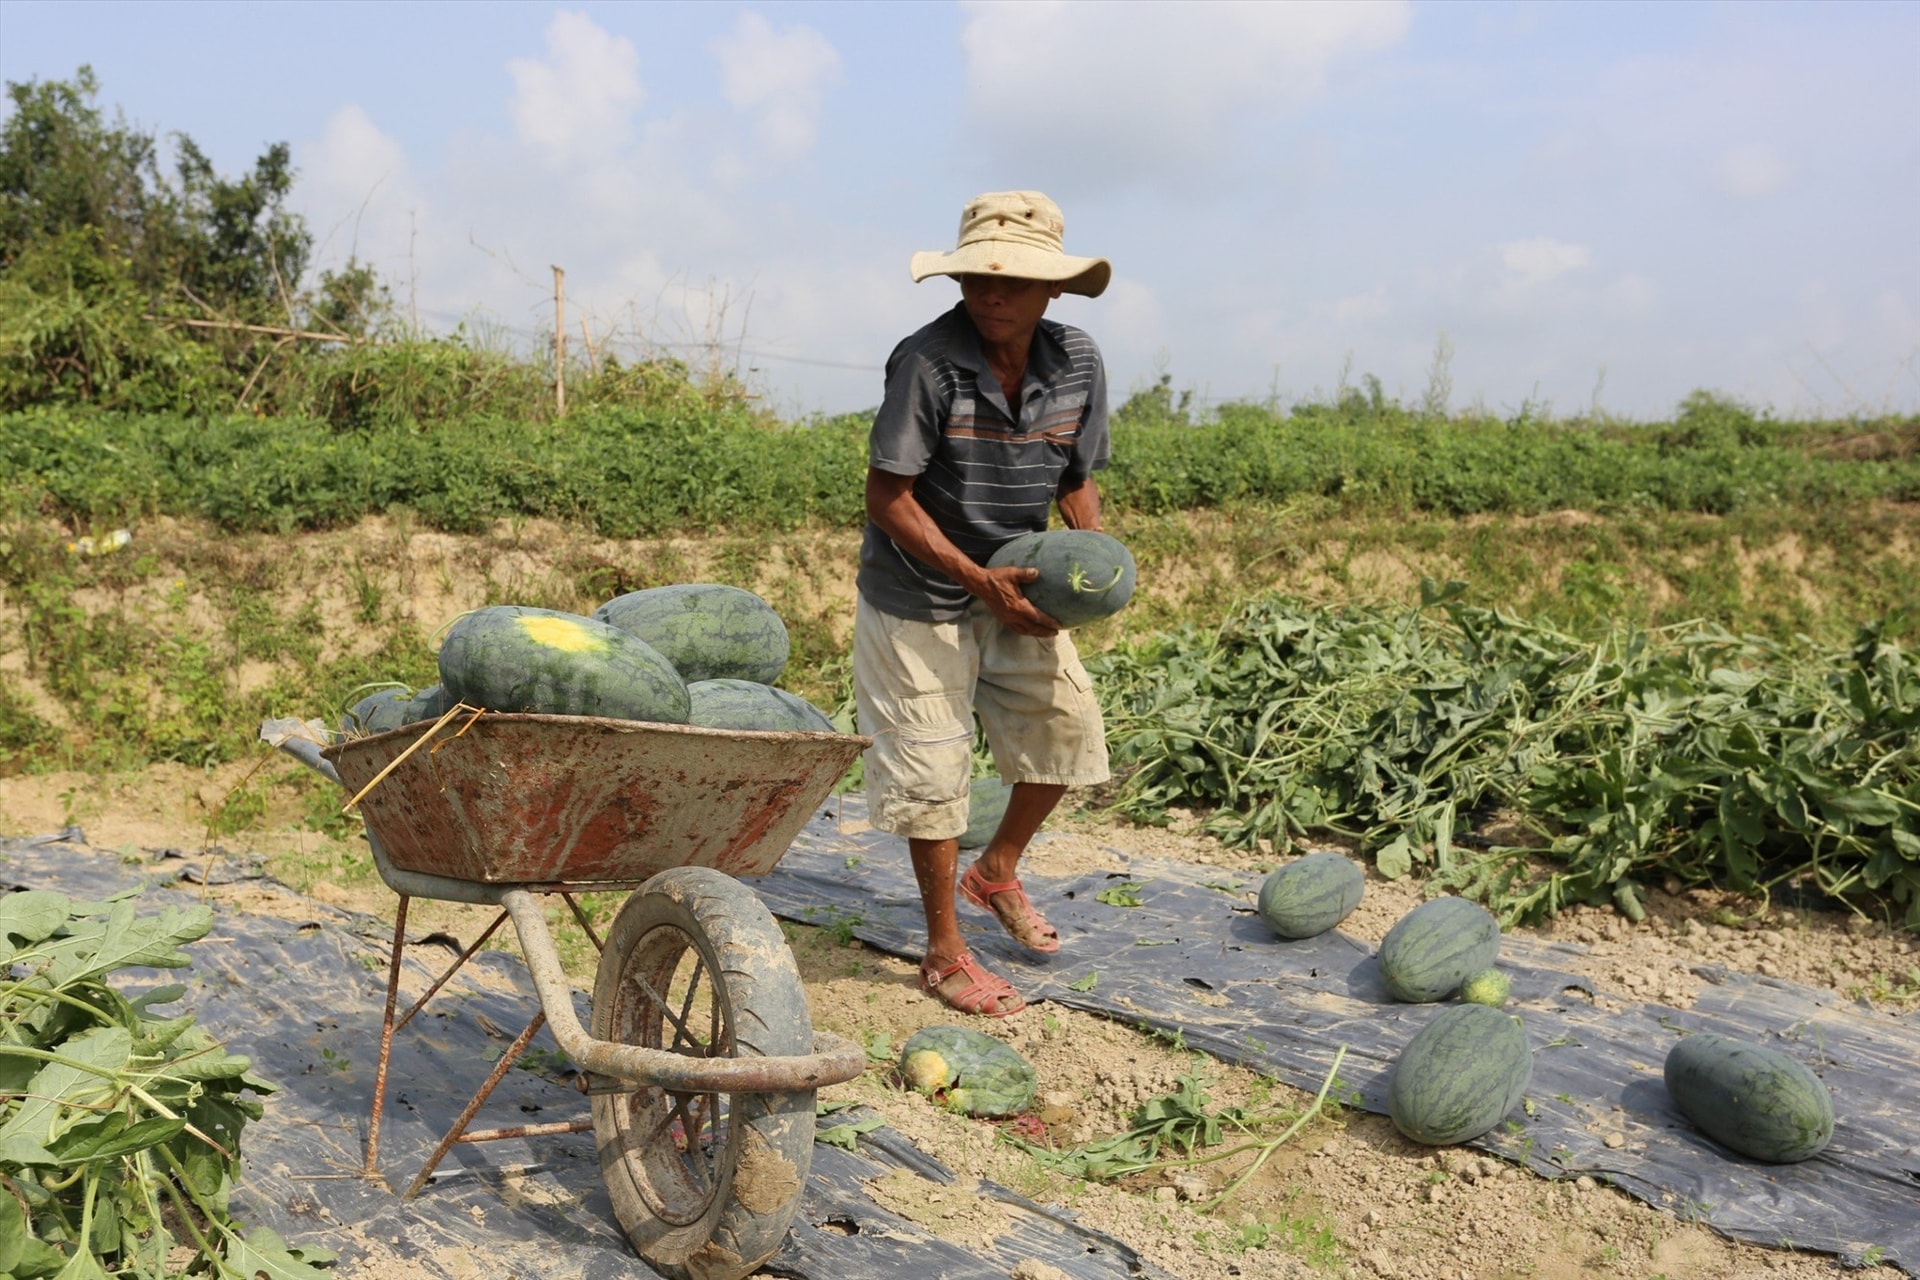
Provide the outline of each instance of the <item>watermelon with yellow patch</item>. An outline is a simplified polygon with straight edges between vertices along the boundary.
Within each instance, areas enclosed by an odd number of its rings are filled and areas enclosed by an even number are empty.
[[[645,641],[612,625],[574,614],[525,606],[503,605],[478,609],[462,616],[448,632],[437,658],[445,691],[459,702],[493,712],[530,712],[686,724],[690,705],[686,686],[671,663]]]
[[[995,1118],[1016,1114],[1032,1104],[1038,1077],[1031,1063],[1010,1046],[981,1032],[951,1025],[937,1025],[917,1031],[903,1046],[899,1063],[900,1074],[909,1087],[954,1110],[981,1117]]]

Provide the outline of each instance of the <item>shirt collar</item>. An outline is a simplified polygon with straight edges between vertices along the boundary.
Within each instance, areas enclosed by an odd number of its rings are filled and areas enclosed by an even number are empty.
[[[1068,364],[1066,353],[1044,318],[1036,329],[1029,353],[1027,373],[1044,383],[1051,381]],[[956,338],[948,353],[950,359],[973,372],[976,376],[986,374],[988,370],[977,329],[967,312],[963,300],[954,306]]]

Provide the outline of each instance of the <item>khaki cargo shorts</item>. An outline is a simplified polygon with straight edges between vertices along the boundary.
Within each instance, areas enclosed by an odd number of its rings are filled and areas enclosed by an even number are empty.
[[[958,622],[932,623],[899,618],[874,609],[863,596],[858,603],[854,648],[855,689],[860,732],[875,739],[864,758],[869,820],[876,829],[909,838],[944,839],[960,835],[967,827],[969,777],[976,712],[1001,777],[1008,781],[1090,786],[1110,779],[1103,721],[1088,676],[1067,633],[1041,639],[1012,633],[978,602]]]

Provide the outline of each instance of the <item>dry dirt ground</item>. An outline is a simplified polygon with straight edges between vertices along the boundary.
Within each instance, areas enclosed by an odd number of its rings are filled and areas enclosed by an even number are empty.
[[[1004,1141],[994,1124],[956,1116],[901,1088],[890,1069],[879,1065],[860,1080],[825,1091],[825,1099],[865,1102],[922,1148],[964,1175],[994,1180],[1042,1202],[1058,1201],[1184,1280],[1322,1275],[1418,1280],[1592,1276],[1708,1278],[1829,1276],[1839,1268],[1832,1258],[1736,1245],[1586,1178],[1558,1183],[1462,1149],[1429,1149],[1403,1141],[1384,1118],[1346,1110],[1315,1119],[1217,1210],[1199,1211],[1237,1171],[1237,1163],[1153,1170],[1112,1186],[1059,1178]],[[1654,894],[1647,922],[1636,927],[1610,912],[1575,910],[1539,932],[1584,946],[1587,973],[1598,985],[1684,1006],[1694,995],[1688,965],[1706,961],[1825,987],[1898,1011],[1920,1003],[1920,940],[1871,922],[1800,911],[1754,915],[1754,905],[1708,893]],[[1299,1112],[1311,1098],[1106,1020],[1042,1004],[1004,1021],[970,1020],[1023,1052],[1040,1070],[1040,1121],[1057,1144],[1071,1145],[1125,1130],[1140,1103],[1174,1091],[1182,1073],[1199,1072],[1214,1106]],[[111,777],[59,774],[0,778],[0,835],[44,834],[78,821],[95,849],[204,848],[205,815],[248,766],[208,773],[171,766]],[[800,925],[786,926],[819,1028],[896,1047],[919,1027],[960,1020],[917,992],[914,964]],[[1170,858],[1255,872],[1258,864],[1189,829],[1140,830],[1071,813],[1056,820],[1028,856],[1033,872],[1063,876],[1100,868],[1124,871],[1130,858]],[[357,864],[352,843],[329,841],[272,810],[259,828],[223,842],[265,854],[271,870],[319,900],[389,914],[393,898]],[[990,1202],[893,1177],[873,1186],[875,1197],[934,1232],[963,1241],[992,1230]],[[1421,897],[1417,885],[1369,877],[1367,898],[1342,928],[1373,942]],[[462,907],[421,903],[439,913],[416,923],[471,936],[477,926]],[[376,1259],[352,1269],[357,1280],[407,1280],[406,1266]],[[274,896],[234,891],[230,907],[268,911]],[[1022,1263],[1011,1280],[1054,1280],[1047,1267]],[[1872,1280],[1894,1280],[1891,1268],[1857,1271]],[[269,757],[265,770],[298,769]]]

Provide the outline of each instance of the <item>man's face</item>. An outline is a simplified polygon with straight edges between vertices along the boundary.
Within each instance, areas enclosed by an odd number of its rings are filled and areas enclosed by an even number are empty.
[[[1008,342],[1029,336],[1044,315],[1050,301],[1061,296],[1062,286],[1051,282],[1004,277],[996,275],[968,274],[958,278],[967,312],[984,340],[990,343]]]

